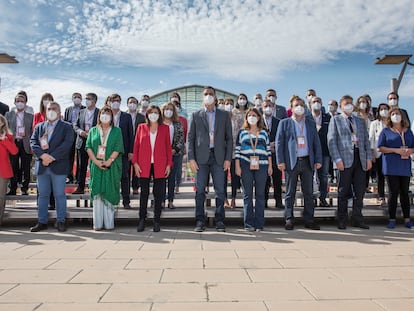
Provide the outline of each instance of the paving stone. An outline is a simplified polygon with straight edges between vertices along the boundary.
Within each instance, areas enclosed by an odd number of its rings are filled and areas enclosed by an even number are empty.
[[[186,269],[174,269],[170,270],[165,270],[162,276],[161,282],[164,283],[203,283],[232,283],[251,282],[245,270],[243,269],[201,269],[194,269],[190,270]]]

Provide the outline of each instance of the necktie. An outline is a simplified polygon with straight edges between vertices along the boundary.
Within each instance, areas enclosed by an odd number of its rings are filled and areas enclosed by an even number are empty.
[[[355,132],[353,130],[353,123],[351,115],[350,117],[349,115],[348,119],[350,123],[349,124],[351,133]]]

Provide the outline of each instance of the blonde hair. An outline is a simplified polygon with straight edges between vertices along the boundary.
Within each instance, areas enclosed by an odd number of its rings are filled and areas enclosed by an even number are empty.
[[[0,114],[0,120],[2,121],[2,125],[0,127],[0,134],[12,134],[12,133],[8,125],[8,121],[7,120],[4,116]]]

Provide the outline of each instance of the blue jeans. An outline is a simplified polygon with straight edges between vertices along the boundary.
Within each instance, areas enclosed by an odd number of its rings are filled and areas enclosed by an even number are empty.
[[[168,192],[167,199],[168,197],[168,202],[173,202],[174,198],[174,191],[176,183],[176,179],[177,171],[179,165],[180,157],[182,162],[182,156],[178,155],[174,155],[172,158],[173,162],[173,166],[171,170],[170,174],[168,178]]]
[[[45,172],[37,176],[37,183],[39,196],[38,199],[38,221],[43,224],[47,224],[48,220],[48,208],[50,197],[52,190],[55,200],[55,205],[57,217],[57,222],[65,222],[67,204],[65,191],[66,175],[57,175],[52,172],[50,168],[47,168]]]
[[[225,172],[224,173],[223,165],[219,165],[216,161],[214,154],[214,151],[210,151],[209,159],[207,164],[198,164],[199,169],[196,175],[196,191],[195,200],[196,206],[195,215],[196,221],[205,222],[205,214],[204,205],[206,196],[205,191],[209,178],[210,173],[213,180],[213,184],[215,192],[215,204],[216,208],[215,213],[215,218],[216,222],[223,221],[225,217],[224,204],[224,185],[223,181]]]
[[[240,162],[242,174],[241,176],[241,180],[243,188],[243,194],[244,224],[245,228],[252,227],[258,229],[263,229],[264,223],[265,190],[268,173],[268,165],[260,165],[259,170],[250,170],[250,164],[242,160]],[[255,206],[253,206],[253,190],[255,190]]]
[[[302,159],[298,159],[293,171],[285,170],[286,182],[286,187],[285,210],[285,219],[286,221],[294,219],[293,210],[297,185],[298,178],[300,175],[301,185],[302,191],[304,199],[304,211],[303,215],[305,222],[309,222],[313,221],[314,212],[313,191],[313,171],[310,165],[309,157]]]
[[[322,161],[322,165],[320,169],[318,169],[318,176],[320,183],[320,199],[326,199],[328,191],[327,192],[328,184],[328,180],[330,163],[331,161],[330,156],[323,156]]]

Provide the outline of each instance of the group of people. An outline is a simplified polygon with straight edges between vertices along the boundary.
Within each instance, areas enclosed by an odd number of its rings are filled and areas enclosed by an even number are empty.
[[[76,181],[78,185],[74,193],[81,194],[85,192],[87,168],[90,164],[90,194],[93,201],[93,228],[97,230],[114,229],[114,213],[122,198],[123,208],[130,208],[130,184],[135,195],[141,187],[138,232],[145,231],[150,184],[153,180],[154,210],[153,231],[160,231],[161,212],[164,207],[174,209],[174,196],[178,189],[181,176],[183,155],[187,153],[190,168],[195,175],[195,232],[205,231],[205,209],[206,190],[211,176],[215,194],[215,224],[217,231],[225,231],[225,207],[235,208],[238,189],[243,189],[244,228],[248,231],[262,231],[265,224],[264,212],[269,200],[269,194],[272,184],[276,208],[285,209],[285,230],[293,230],[295,225],[294,206],[297,187],[300,178],[304,202],[304,227],[318,231],[321,227],[314,219],[314,209],[318,202],[315,196],[314,181],[319,180],[319,205],[327,208],[328,180],[336,168],[338,184],[338,202],[337,217],[339,229],[346,229],[348,220],[348,201],[352,200],[352,226],[369,229],[362,215],[363,201],[373,165],[375,169],[380,204],[385,205],[385,177],[388,182],[389,229],[395,228],[397,201],[399,196],[406,228],[414,229],[414,224],[410,218],[409,188],[411,173],[411,156],[414,152],[414,139],[407,112],[398,107],[398,94],[390,92],[386,103],[382,103],[376,108],[371,106],[371,98],[367,95],[360,96],[355,102],[351,96],[345,95],[338,102],[331,100],[325,108],[320,97],[311,89],[306,92],[306,100],[293,94],[287,108],[276,104],[277,94],[273,89],[266,90],[266,95],[256,94],[251,104],[245,94],[238,95],[236,104],[231,98],[218,99],[214,87],[208,86],[203,89],[202,108],[192,114],[187,125],[187,116],[177,92],[172,93],[169,101],[160,106],[151,105],[149,96],[143,95],[140,103],[134,96],[127,99],[128,112],[120,111],[121,95],[115,94],[109,95],[101,109],[96,108],[97,94],[87,93],[83,107],[81,93],[72,94],[72,104],[62,115],[60,106],[49,92],[42,96],[38,113],[34,114],[27,104],[27,95],[23,90],[15,96],[14,107],[0,117],[0,218],[3,213],[7,188],[9,183],[9,194],[14,195],[20,181],[23,196],[28,192],[32,154],[36,156],[36,169],[38,196],[38,222],[30,231],[35,232],[47,229],[49,204],[55,205],[57,214],[56,226],[59,231],[66,231],[66,208],[65,183]],[[282,200],[282,172],[286,181],[285,206]],[[228,176],[231,176],[231,201],[227,194]],[[72,174],[76,157],[76,174]]]

